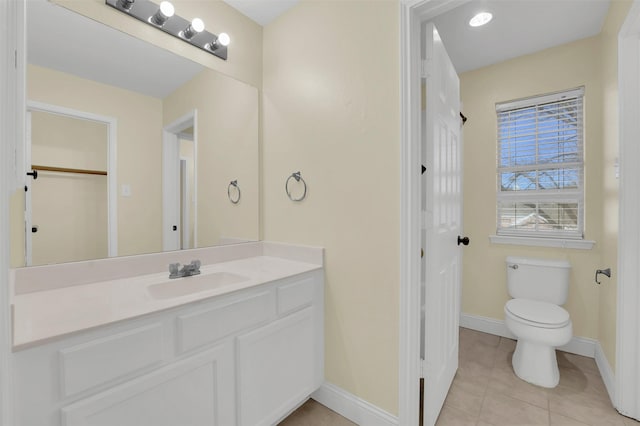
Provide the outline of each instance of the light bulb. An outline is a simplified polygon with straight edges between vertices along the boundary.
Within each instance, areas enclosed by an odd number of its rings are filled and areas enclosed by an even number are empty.
[[[477,27],[482,26],[488,23],[492,20],[493,16],[491,13],[487,12],[480,12],[470,19],[469,24],[469,25],[473,27]]]
[[[174,15],[175,10],[173,5],[168,1],[162,1],[158,10],[149,20],[152,23],[158,26],[163,26],[168,19]]]
[[[216,43],[223,46],[228,46],[230,42],[230,38],[228,34],[226,33],[221,33],[218,37]]]
[[[203,31],[205,27],[204,23],[201,19],[197,18],[194,18],[191,23],[182,33],[183,37],[188,40],[189,40],[198,33],[202,32]]]
[[[192,27],[194,31],[198,32],[198,33],[203,31],[205,27],[204,22],[199,18],[194,18],[191,23],[191,27]]]
[[[228,34],[226,33],[220,33],[214,41],[208,45],[208,46],[211,51],[214,51],[218,49],[223,46],[228,46],[230,42],[230,38]]]
[[[168,1],[162,1],[160,4],[160,10],[161,12],[167,19],[173,16],[175,12],[174,6]]]

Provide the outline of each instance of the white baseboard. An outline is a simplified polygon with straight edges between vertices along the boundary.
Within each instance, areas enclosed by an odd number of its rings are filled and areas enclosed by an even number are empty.
[[[461,313],[460,318],[460,326],[482,332],[512,339],[516,338],[507,328],[503,320]],[[587,357],[594,358],[597,341],[590,338],[574,336],[568,344],[557,348],[559,350]]]
[[[607,359],[605,355],[602,347],[600,342],[596,342],[595,349],[595,360],[604,383],[612,403],[615,406],[617,406],[615,398],[615,376],[610,364]]]
[[[516,338],[507,328],[504,321],[492,318],[461,313],[460,318],[460,326],[466,328],[494,335],[512,339]]]
[[[334,411],[358,425],[365,426],[398,426],[398,418],[360,398],[326,381],[317,391],[312,394],[312,398],[323,405]]]

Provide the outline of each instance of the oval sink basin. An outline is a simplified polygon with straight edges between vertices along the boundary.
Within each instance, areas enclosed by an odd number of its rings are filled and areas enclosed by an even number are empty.
[[[248,278],[240,275],[224,272],[214,272],[216,273],[205,274],[188,277],[173,279],[166,282],[150,285],[147,289],[150,295],[156,299],[165,299],[178,297],[200,292],[211,290],[216,288],[239,283],[248,280]]]

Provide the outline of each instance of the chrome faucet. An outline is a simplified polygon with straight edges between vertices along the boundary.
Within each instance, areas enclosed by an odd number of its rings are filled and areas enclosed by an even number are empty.
[[[196,275],[200,274],[200,268],[201,264],[200,260],[194,260],[188,265],[184,265],[180,270],[180,263],[173,263],[169,265],[169,269],[170,273],[169,278],[171,279]]]

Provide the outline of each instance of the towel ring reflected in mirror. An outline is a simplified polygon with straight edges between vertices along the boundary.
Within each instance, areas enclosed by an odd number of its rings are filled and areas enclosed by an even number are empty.
[[[305,181],[302,177],[300,171],[291,174],[287,179],[285,183],[285,189],[286,193],[290,200],[295,201],[301,201],[305,199],[307,192],[307,185]],[[302,182],[304,187],[303,194],[298,198],[294,198],[291,193],[289,189],[289,184],[292,177],[297,182]]]
[[[231,203],[236,204],[240,201],[241,195],[241,193],[237,180],[234,180],[229,183],[228,188],[228,197],[231,202]],[[236,191],[235,191],[237,194],[235,198],[232,195],[232,187],[235,187]]]

